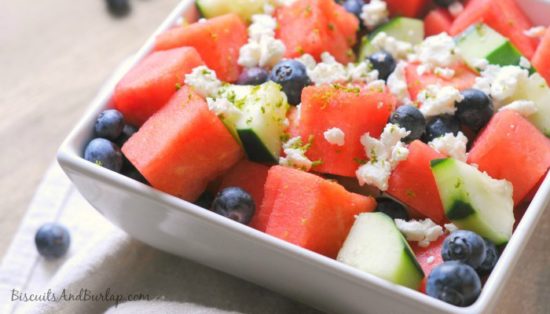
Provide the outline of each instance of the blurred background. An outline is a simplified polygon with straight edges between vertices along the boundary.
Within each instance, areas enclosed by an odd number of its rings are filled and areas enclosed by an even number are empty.
[[[46,1],[26,0],[0,0],[0,231],[0,259],[5,253],[20,222],[45,171],[54,160],[56,151],[62,141],[84,112],[102,84],[119,64],[138,49],[177,4],[179,0],[156,0],[112,1],[110,10],[107,0],[50,0]],[[129,3],[129,9],[124,3]]]

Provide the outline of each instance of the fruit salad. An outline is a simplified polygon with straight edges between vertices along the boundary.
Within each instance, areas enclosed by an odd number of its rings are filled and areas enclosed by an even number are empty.
[[[550,166],[550,29],[532,24],[513,0],[412,0],[234,0],[195,0],[202,17],[197,21],[182,20],[156,37],[154,49],[122,78],[115,88],[110,107],[98,115],[93,136],[82,155],[90,161],[237,222],[391,282],[414,289],[456,306],[468,306],[473,304]]]

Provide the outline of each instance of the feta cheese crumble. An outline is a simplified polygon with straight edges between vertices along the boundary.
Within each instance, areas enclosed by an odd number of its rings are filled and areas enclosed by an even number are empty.
[[[405,104],[410,102],[410,95],[408,90],[408,86],[405,75],[405,70],[407,63],[401,60],[397,65],[393,73],[389,76],[387,81],[387,85],[391,93],[396,97],[400,104]]]
[[[339,146],[343,146],[345,143],[345,133],[339,128],[330,128],[323,133],[325,140],[331,144]]]
[[[433,256],[429,256],[426,261],[428,264],[432,264],[435,260],[435,257]]]
[[[486,69],[489,65],[489,63],[487,59],[481,58],[479,58],[475,60],[474,59],[473,66],[480,71],[482,71]]]
[[[406,221],[401,219],[394,219],[398,229],[401,231],[408,241],[412,241],[417,242],[420,247],[427,247],[432,242],[436,241],[444,232],[442,227],[434,223],[431,219],[417,220]]]
[[[185,76],[185,84],[189,86],[196,92],[203,97],[213,97],[217,94],[219,89],[222,85],[222,83],[217,77],[215,71],[211,70],[206,66],[198,66],[193,69],[191,73]]]
[[[519,67],[515,66],[507,66],[500,68],[500,70],[492,82],[490,90],[490,94],[497,102],[502,103],[508,98],[512,96],[516,92],[517,88],[521,81],[524,81],[528,79],[528,71]]]
[[[374,70],[371,70],[368,63],[364,61],[356,64],[350,63],[345,66],[336,61],[336,59],[328,52],[321,53],[321,62],[317,63],[313,57],[307,53],[294,60],[301,62],[306,67],[307,73],[312,82],[317,85],[334,83],[337,82],[360,82],[369,83],[378,79],[378,71]]]
[[[364,134],[360,140],[365,149],[366,154],[369,159],[369,161],[357,169],[356,176],[361,186],[365,184],[373,185],[383,191],[387,190],[388,186],[388,181],[392,171],[397,166],[400,161],[404,160],[408,157],[409,151],[401,140],[411,133],[405,129],[391,123],[386,125],[379,139],[371,137],[369,133]]]
[[[522,116],[527,117],[534,114],[538,112],[538,108],[535,102],[528,100],[516,100],[518,101],[513,101],[513,102],[500,108],[499,111],[508,110],[512,110],[517,112],[521,114]]]
[[[532,38],[542,38],[544,35],[546,31],[546,27],[544,26],[535,26],[525,31],[524,32],[525,35]]]
[[[401,41],[395,38],[388,35],[384,32],[381,32],[375,36],[371,42],[372,46],[378,50],[384,50],[391,54],[394,58],[399,59],[406,59],[409,53],[413,52],[413,46],[410,42]]]
[[[279,157],[279,164],[285,166],[294,168],[306,171],[309,171],[313,165],[313,162],[308,158],[305,155],[311,144],[303,144],[300,136],[297,136],[290,139],[283,144],[283,150],[286,157]]]
[[[522,68],[527,69],[527,70],[531,68],[531,64],[529,60],[522,56],[520,58],[519,66]]]
[[[464,162],[467,160],[467,152],[466,154],[468,138],[463,134],[460,130],[456,136],[452,133],[447,133],[443,136],[436,138],[429,143],[430,148],[431,147],[440,153]]]
[[[455,74],[455,70],[450,68],[438,67],[436,67],[434,71],[434,74],[445,79],[449,79],[448,80],[453,78]]]
[[[381,0],[371,0],[369,4],[364,4],[362,8],[362,12],[360,15],[364,25],[369,29],[373,29],[377,26],[382,24],[388,20],[389,14],[386,2]]]
[[[464,97],[461,95],[460,91],[453,87],[449,86],[441,87],[437,85],[430,85],[418,94],[418,101],[421,103],[420,110],[425,117],[429,117],[444,114],[454,114],[456,110],[455,103],[462,101]]]
[[[419,61],[432,69],[438,67],[446,68],[451,66],[457,62],[460,58],[454,39],[444,32],[438,35],[428,37],[420,44],[416,48],[416,54]]]
[[[283,57],[286,50],[284,43],[280,40],[275,38],[275,30],[277,26],[277,21],[271,16],[267,14],[257,14],[252,16],[252,22],[248,29],[249,38],[248,43],[241,47],[238,62],[238,64],[248,68],[257,66],[264,67],[272,67],[278,63]]]
[[[207,102],[209,110],[213,112],[218,116],[237,120],[242,113],[238,108],[231,103],[231,102],[224,98],[219,98],[215,99],[208,97]]]
[[[444,224],[445,230],[449,233],[451,233],[460,229],[455,225],[452,223],[447,223],[449,224]]]

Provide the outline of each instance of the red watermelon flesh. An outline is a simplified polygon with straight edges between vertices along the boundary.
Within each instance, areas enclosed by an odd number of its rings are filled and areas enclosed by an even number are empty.
[[[546,30],[545,34],[540,43],[532,60],[532,64],[533,66],[541,76],[545,78],[546,82],[550,85],[550,27]]]
[[[405,69],[405,74],[409,92],[412,99],[415,101],[419,93],[429,85],[452,86],[460,90],[464,90],[473,86],[477,75],[463,63],[450,67],[455,70],[455,74],[451,79],[444,78],[435,74],[431,71],[418,75],[417,69],[419,65],[415,63],[411,63]]]
[[[420,141],[416,140],[409,145],[409,155],[407,159],[399,163],[390,177],[389,182],[388,194],[410,207],[420,214],[431,219],[436,223],[441,224],[447,221],[442,203],[436,183],[431,170],[430,162],[435,159],[445,158],[444,156],[427,145]]]
[[[359,27],[359,22],[357,18],[332,0],[299,0],[288,6],[284,6],[277,10],[276,14],[276,18],[278,22],[277,34],[276,36],[284,42],[287,49],[285,56],[288,58],[295,58],[300,56],[305,53],[310,54],[318,60],[323,52],[328,52],[336,58],[339,62],[344,63],[354,61],[354,54],[352,48],[356,41],[356,32]]]
[[[386,0],[389,10],[392,16],[419,17],[425,10],[430,2],[429,0]]]
[[[204,22],[192,24],[188,26],[170,29],[158,35],[156,39],[155,50],[163,50],[186,46],[194,47],[198,52],[208,67],[215,71],[219,79],[228,82],[235,82],[240,74],[241,68],[238,64],[240,49],[247,42],[248,38],[247,29],[245,24],[236,14],[229,14],[210,19]]]
[[[246,159],[243,159],[233,167],[223,176],[221,184],[219,188],[221,190],[228,187],[238,187],[248,192],[252,197],[257,208],[261,206],[264,195],[264,185],[267,178],[269,167],[265,165],[253,162]]]
[[[191,72],[193,68],[204,64],[200,56],[195,49],[188,47],[155,52],[146,57],[136,66],[129,71],[116,86],[113,97],[113,102],[116,109],[123,113],[126,122],[136,126],[140,126],[151,116],[166,104],[171,97],[178,90],[179,84],[183,84],[185,75]]]
[[[453,18],[447,9],[439,8],[431,11],[428,14],[424,19],[424,23],[425,35],[427,37],[437,35],[441,33],[449,33],[451,27],[453,22]]]
[[[279,166],[275,166],[270,169],[266,183],[265,196],[258,216],[268,216],[265,232],[274,236],[331,258],[335,258],[344,241],[354,221],[356,215],[360,213],[374,210],[376,203],[373,198],[348,192],[341,185],[324,179],[313,174],[290,168]]]
[[[313,168],[314,171],[343,176],[353,177],[360,164],[358,162],[367,158],[364,149],[360,142],[360,137],[367,133],[374,137],[379,137],[383,130],[396,103],[395,97],[386,90],[376,90],[365,87],[344,87],[337,85],[310,86],[303,90],[299,129],[301,137],[306,140],[313,136],[313,142],[306,154],[310,160],[320,160],[321,164]],[[331,128],[339,128],[345,133],[345,143],[343,147],[329,143],[324,137],[324,132]]]
[[[447,235],[443,235],[436,241],[430,243],[428,247],[423,247],[419,246],[416,242],[410,242],[411,247],[417,259],[427,277],[435,267],[443,263],[443,260],[441,254],[443,243]]]
[[[189,87],[182,87],[165,106],[148,120],[124,145],[122,149],[124,154],[154,188],[189,201],[194,201],[205,189],[209,182],[225,172],[241,159],[243,155],[242,149],[224,125],[214,113],[210,111],[204,99],[196,94]]]
[[[532,27],[532,24],[522,10],[514,0],[470,0],[466,6],[464,11],[456,18],[450,30],[451,35],[458,35],[472,25],[479,22],[485,23],[510,40],[521,52],[526,57],[531,59],[534,54],[538,40],[526,36],[524,32]]]
[[[288,135],[292,138],[292,137],[299,136],[299,112],[296,107],[292,107],[288,110],[287,117],[289,121],[289,125],[287,131]]]
[[[550,166],[550,140],[543,135],[537,128],[519,114],[513,111],[502,111],[495,114],[487,126],[474,143],[468,157],[468,162],[479,166],[479,170],[487,172],[494,179],[505,179],[512,183],[513,187],[514,204],[521,202],[543,177]]]

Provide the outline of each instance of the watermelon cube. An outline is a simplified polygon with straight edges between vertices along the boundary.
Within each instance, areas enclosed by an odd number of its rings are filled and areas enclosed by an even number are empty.
[[[334,182],[326,180],[313,174],[290,168],[279,166],[275,166],[270,169],[266,183],[264,200],[257,214],[261,216],[262,223],[254,225],[269,234],[320,254],[334,258],[344,242],[357,214],[374,210],[376,202],[373,198],[348,192],[340,185]]]
[[[342,7],[334,2],[334,0],[299,0],[288,6],[284,6],[277,10],[276,14],[276,18],[278,22],[278,27],[276,36],[283,41],[287,49],[286,54],[286,58],[295,58],[300,56],[305,53],[312,54],[318,61],[323,52],[328,52],[336,58],[339,62],[344,63],[354,61],[354,54],[352,48],[356,42],[356,32],[359,27],[359,21],[353,14],[349,13]]]
[[[550,27],[546,30],[545,34],[540,43],[532,60],[532,65],[542,77],[544,77],[548,85],[550,85]]]
[[[508,180],[513,186],[513,198],[516,205],[520,203],[545,175],[550,165],[550,140],[543,135],[537,128],[519,114],[513,111],[501,111],[494,116],[475,142],[469,154],[468,162],[479,166],[479,170],[487,172],[492,178]]]
[[[391,175],[389,181],[389,186],[387,193],[411,208],[417,213],[430,219],[439,224],[445,223],[446,219],[442,202],[440,198],[438,189],[430,166],[430,162],[435,159],[445,158],[444,156],[427,145],[420,141],[416,140],[409,145],[409,155],[407,159],[399,163]]]
[[[379,137],[388,121],[390,115],[396,104],[396,98],[385,89],[374,89],[363,86],[351,87],[344,87],[337,85],[310,86],[303,90],[299,129],[300,136],[306,140],[312,137],[312,144],[306,154],[309,159],[321,162],[312,169],[318,172],[351,177],[355,176],[355,172],[360,165],[360,161],[366,158],[364,148],[360,142],[360,137],[367,133],[374,137]],[[332,128],[339,128],[344,134],[344,146],[332,144],[325,139],[324,132]]]
[[[154,52],[145,58],[125,75],[117,85],[114,92],[113,99],[113,103],[115,108],[122,112],[127,122],[136,126],[140,126],[151,116],[166,104],[171,97],[175,94],[180,84],[183,84],[185,75],[191,72],[194,67],[204,64],[202,59],[195,49],[187,47],[174,49],[164,51]]]
[[[442,8],[438,8],[429,12],[424,19],[424,23],[425,35],[427,37],[437,35],[441,33],[449,33],[451,27],[453,22],[453,17],[447,9]]]
[[[418,17],[426,10],[431,1],[427,0],[386,0],[389,10],[392,16]]]
[[[264,193],[264,185],[267,178],[268,171],[270,167],[259,163],[252,162],[246,159],[242,159],[223,176],[219,189],[220,190],[229,187],[238,187],[248,192],[252,197],[257,209],[262,204]]]
[[[198,52],[208,67],[216,71],[217,77],[222,80],[228,82],[235,82],[240,74],[241,68],[238,64],[240,49],[247,42],[248,38],[247,29],[245,24],[236,14],[229,14],[216,17],[200,23],[195,23],[184,27],[172,28],[158,35],[155,46],[155,50],[163,50],[186,46],[194,47]]]
[[[161,110],[154,115],[121,147],[124,154],[153,187],[188,201],[195,201],[205,189],[208,183],[228,170],[244,156],[241,147],[215,114],[209,110],[204,99],[185,86],[180,89]]]

